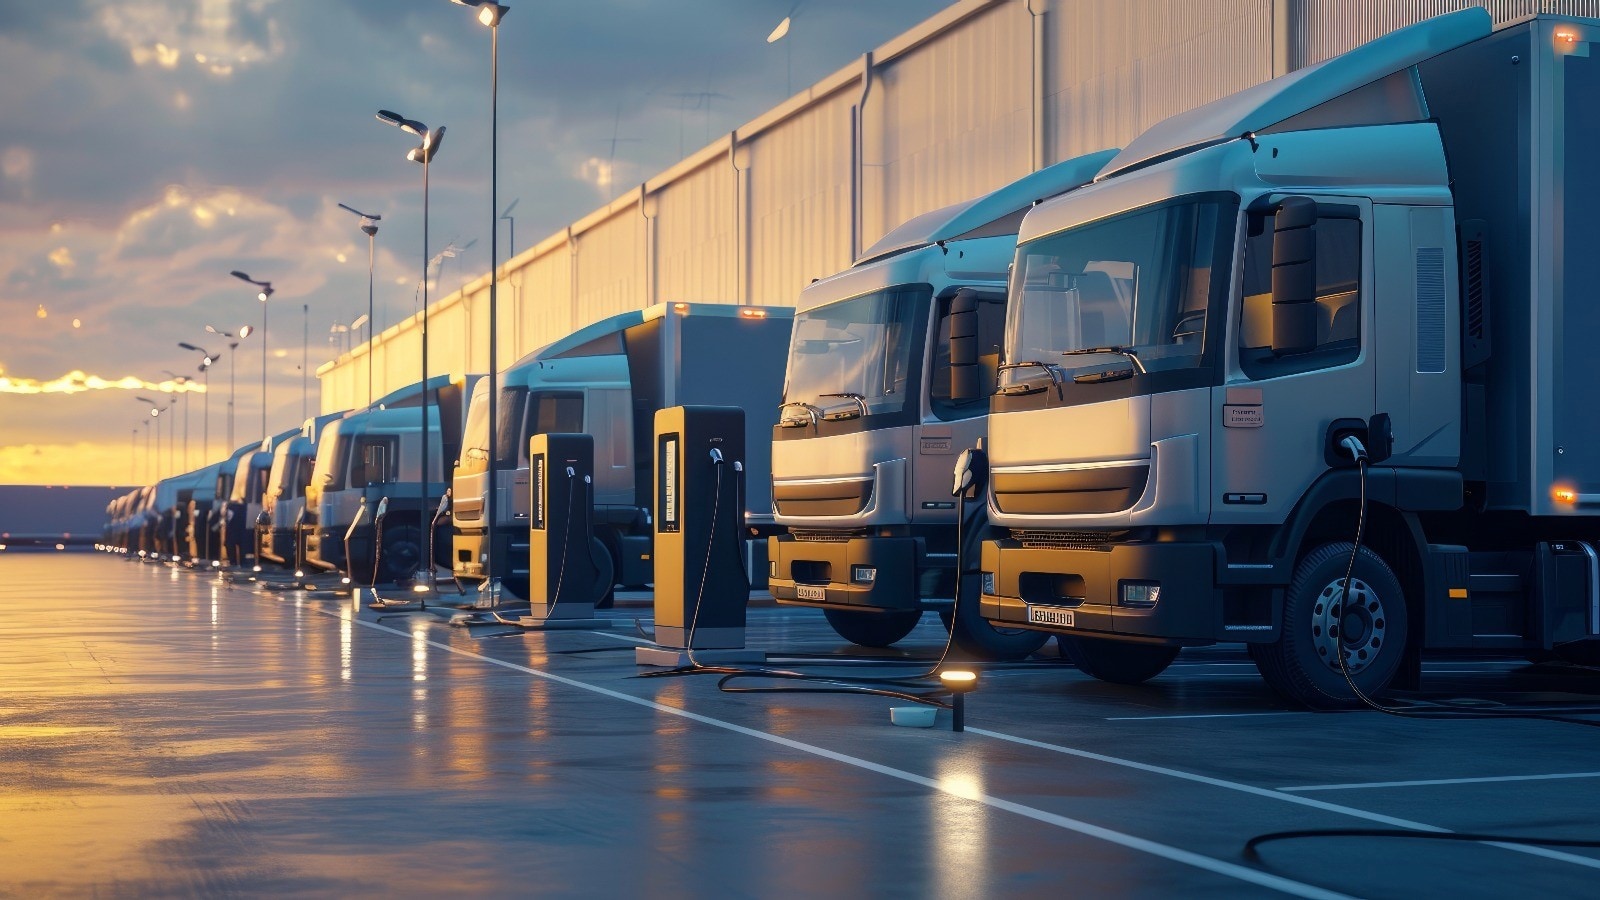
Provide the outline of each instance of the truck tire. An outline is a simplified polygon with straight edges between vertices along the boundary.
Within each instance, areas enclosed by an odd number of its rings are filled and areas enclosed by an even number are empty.
[[[1249,650],[1264,680],[1284,698],[1311,708],[1349,708],[1361,705],[1349,682],[1370,698],[1385,692],[1398,671],[1407,645],[1408,617],[1405,596],[1396,576],[1380,556],[1362,546],[1351,570],[1348,609],[1341,609],[1343,583],[1353,547],[1348,541],[1317,546],[1300,560],[1286,594],[1279,640],[1272,644],[1251,644]],[[1344,653],[1348,679],[1335,653]]]
[[[596,597],[594,606],[598,609],[609,609],[614,607],[615,585],[615,568],[614,559],[603,541],[591,536],[590,543],[591,559],[596,569],[592,596]]]
[[[865,647],[884,648],[891,646],[909,634],[920,620],[921,610],[890,612],[860,612],[828,608],[823,610],[827,622],[839,636],[852,643]]]
[[[1177,656],[1180,648],[1080,636],[1059,635],[1058,639],[1061,649],[1081,671],[1099,680],[1117,684],[1130,685],[1141,684],[1162,673]]]
[[[394,583],[413,576],[421,567],[423,558],[422,531],[413,524],[405,523],[386,524],[383,531],[381,548],[375,579],[376,583]]]
[[[978,600],[980,588],[978,573],[972,572],[963,577],[958,601],[953,611],[940,610],[940,618],[946,628],[951,631],[953,643],[965,653],[979,660],[992,661],[1014,661],[1024,659],[1036,652],[1050,639],[1050,633],[1027,629],[997,627],[982,616]]]

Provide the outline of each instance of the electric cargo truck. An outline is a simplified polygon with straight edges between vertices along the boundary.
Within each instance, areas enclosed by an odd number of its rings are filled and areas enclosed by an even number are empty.
[[[305,491],[311,477],[318,441],[325,426],[342,417],[345,413],[330,413],[306,420],[297,434],[289,440],[280,443],[275,449],[260,514],[255,525],[256,553],[258,560],[292,570],[301,570],[304,563],[303,526],[306,519]]]
[[[529,440],[535,433],[587,433],[595,437],[594,534],[612,564],[597,559],[597,568],[613,581],[598,587],[602,603],[615,584],[642,585],[653,582],[651,499],[653,494],[654,416],[658,409],[691,404],[737,406],[746,410],[746,526],[764,534],[773,525],[769,488],[770,433],[781,392],[782,362],[790,334],[792,308],[678,302],[627,312],[590,325],[527,356],[508,368],[499,379],[496,519],[491,564],[508,592],[526,599],[529,587]],[[471,400],[462,456],[453,481],[453,570],[461,582],[483,581],[487,530],[483,520],[488,485],[488,384],[481,381]]]
[[[262,511],[275,448],[296,435],[299,431],[286,431],[264,439],[238,460],[224,515],[224,545],[228,554],[228,562],[235,566],[249,566],[259,571],[262,562],[255,552],[257,523]]]
[[[1422,650],[1593,656],[1600,631],[1600,420],[1593,414],[1600,395],[1600,251],[1600,59],[1600,21],[1541,15],[1494,29],[1488,12],[1469,8],[1402,29],[1352,51],[1159,123],[1134,141],[1087,187],[1033,210],[1024,221],[1012,279],[1003,371],[991,414],[986,495],[993,532],[981,547],[982,613],[994,623],[1053,631],[1086,673],[1131,684],[1156,676],[1183,646],[1242,641],[1273,689],[1301,704],[1339,706],[1418,679]]]
[[[775,519],[788,530],[769,541],[768,588],[780,603],[819,607],[839,636],[862,646],[887,647],[909,634],[926,608],[937,609],[962,649],[985,658],[1023,658],[1038,648],[1048,636],[985,622],[976,606],[975,551],[959,608],[954,607],[958,534],[971,539],[983,522],[981,504],[968,505],[969,520],[961,527],[949,487],[954,454],[983,438],[1005,315],[1005,283],[1022,217],[1033,204],[1085,184],[1115,153],[1107,150],[1044,168],[985,196],[911,219],[871,247],[852,268],[806,287],[799,297],[780,421],[772,433]]]
[[[459,453],[465,394],[481,376],[457,378],[442,374],[421,382],[382,397],[370,408],[354,411],[326,426],[320,441],[306,498],[309,522],[305,560],[320,569],[346,573],[355,584],[391,583],[432,572],[426,563],[429,529],[438,519],[437,508],[446,487],[444,471]],[[448,532],[436,530],[432,544],[435,564],[447,563]],[[427,399],[427,481],[423,476],[422,403]],[[380,506],[386,511],[380,523],[377,517]]]
[[[230,459],[208,465],[197,471],[197,482],[191,493],[185,509],[188,525],[188,541],[186,551],[191,564],[209,567],[221,558],[221,532],[216,500],[219,483],[225,479],[224,470],[234,463]]]

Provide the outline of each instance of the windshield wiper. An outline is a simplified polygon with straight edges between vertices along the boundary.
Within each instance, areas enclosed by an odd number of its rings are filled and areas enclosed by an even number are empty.
[[[1132,348],[1113,345],[1062,351],[1063,356],[1102,354],[1110,353],[1123,355],[1131,361],[1140,374],[1148,374],[1147,370],[1137,354]]]
[[[807,424],[816,425],[823,415],[823,409],[804,401],[787,401],[779,405],[780,418],[779,427],[798,427]],[[807,415],[806,419],[786,417],[782,415],[784,410],[796,406],[803,408]]]
[[[1042,361],[1021,361],[1021,362],[1001,364],[997,368],[997,372],[1001,372],[1021,368],[1039,368],[1044,370],[1050,378],[1051,384],[1055,386],[1058,394],[1058,400],[1064,400],[1061,379],[1055,367]],[[1005,395],[1013,395],[1033,393],[1044,390],[1044,386],[1024,382],[1002,386],[997,389],[997,393]]]
[[[827,397],[834,397],[847,399],[853,401],[859,408],[859,413],[855,415],[850,415],[844,412],[823,415],[823,420],[834,421],[864,417],[869,414],[868,408],[863,395],[855,392],[820,393],[818,398]]]

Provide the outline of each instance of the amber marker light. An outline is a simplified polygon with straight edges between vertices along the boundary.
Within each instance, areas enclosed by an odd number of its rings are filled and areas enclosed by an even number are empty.
[[[1574,489],[1562,487],[1556,487],[1552,489],[1552,497],[1556,502],[1566,504],[1576,504],[1578,497],[1578,492]]]
[[[1578,42],[1578,36],[1575,30],[1564,28],[1554,31],[1554,38],[1557,44],[1570,46]]]
[[[741,316],[749,318],[765,318],[767,314],[765,310],[747,309],[741,310]]]

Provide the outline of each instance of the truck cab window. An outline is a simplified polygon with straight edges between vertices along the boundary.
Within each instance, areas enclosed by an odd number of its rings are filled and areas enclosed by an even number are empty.
[[[988,414],[989,398],[995,388],[997,369],[1003,349],[1006,309],[1003,293],[980,294],[977,309],[977,353],[982,397],[959,402],[951,400],[951,314],[953,297],[943,298],[939,304],[939,326],[934,346],[929,393],[932,410],[937,417],[944,420],[962,419]]]
[[[1254,380],[1353,363],[1360,354],[1361,223],[1357,217],[1320,216],[1315,226],[1317,344],[1307,352],[1277,356],[1272,349],[1272,252],[1274,216],[1251,216],[1245,248],[1241,309],[1239,360],[1243,372]]]

